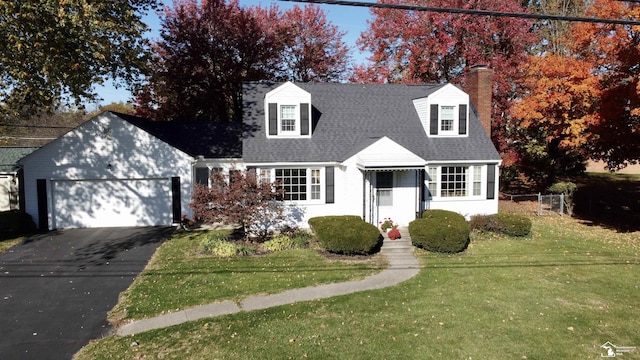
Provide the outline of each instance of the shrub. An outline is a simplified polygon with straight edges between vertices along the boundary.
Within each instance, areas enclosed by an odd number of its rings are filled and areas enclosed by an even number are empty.
[[[470,241],[470,227],[463,216],[454,212],[443,210],[428,210],[423,213],[423,218],[412,221],[409,225],[409,230],[413,245],[423,248],[429,251],[447,253],[456,253],[464,251],[467,247]]]
[[[500,232],[510,236],[522,237],[527,236],[531,233],[532,222],[528,217],[520,215],[512,214],[497,214],[493,216],[501,225]]]
[[[477,231],[492,232],[505,234],[511,236],[522,237],[530,234],[532,225],[531,220],[525,216],[513,214],[496,214],[494,215],[480,215],[472,217],[470,224],[472,230]]]
[[[470,218],[469,224],[472,231],[489,232],[502,233],[502,224],[492,215],[477,215]]]
[[[312,234],[306,231],[301,230],[297,232],[296,232],[293,238],[294,246],[296,248],[304,248],[308,247],[311,239],[312,238]]]
[[[293,248],[294,247],[294,243],[293,239],[286,235],[279,235],[262,244],[262,247],[266,250],[275,252]]]
[[[237,254],[237,249],[235,245],[229,242],[227,237],[224,234],[215,233],[202,240],[200,244],[200,248],[202,251],[210,253],[214,255],[224,257],[228,257],[233,256]]]
[[[0,212],[0,240],[4,240],[20,236],[33,234],[36,230],[36,227],[30,215],[24,212],[16,210],[9,210],[11,211]]]
[[[378,250],[382,241],[382,237],[376,226],[365,222],[358,216],[327,216],[323,217],[310,218],[309,223],[315,233],[322,248],[333,253],[350,255],[361,254],[370,254]]]

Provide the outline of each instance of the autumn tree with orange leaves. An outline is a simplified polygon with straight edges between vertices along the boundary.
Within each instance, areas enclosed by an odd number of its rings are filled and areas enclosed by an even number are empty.
[[[509,137],[508,150],[517,168],[527,179],[540,186],[548,185],[559,176],[582,170],[587,159],[604,160],[610,169],[618,169],[637,162],[640,157],[640,95],[639,73],[640,69],[640,26],[582,23],[572,25],[569,52],[532,56],[525,83],[526,95],[514,107]],[[587,11],[587,16],[622,19],[639,19],[640,6],[616,1],[598,0]]]
[[[598,120],[595,114],[599,104],[600,86],[598,77],[592,75],[592,64],[583,60],[556,54],[550,54],[543,56],[532,56],[529,70],[523,85],[527,90],[527,95],[520,101],[516,102],[513,109],[508,151],[515,160],[519,171],[530,181],[543,187],[552,183],[557,175],[579,172],[585,169],[583,163],[588,156],[586,146],[592,138],[591,129]]]
[[[596,120],[591,130],[592,136],[586,147],[590,158],[605,161],[610,169],[619,169],[631,164],[636,164],[640,158],[640,99],[640,26],[583,23],[575,26],[573,32],[574,50],[580,58],[592,63],[592,72],[600,78],[601,98],[595,115]],[[635,20],[640,20],[640,4],[606,0],[596,0],[587,13],[588,16]]]

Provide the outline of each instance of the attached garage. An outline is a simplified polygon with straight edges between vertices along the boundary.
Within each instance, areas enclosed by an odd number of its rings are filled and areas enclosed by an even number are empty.
[[[52,224],[54,228],[75,228],[98,227],[171,225],[173,221],[171,179],[167,178],[152,179],[74,180],[55,180],[51,181],[52,197]]]
[[[106,112],[91,119],[64,135],[23,158],[20,162],[24,170],[25,196],[25,211],[30,214],[40,230],[73,228],[151,226],[178,224],[183,216],[191,216],[190,206],[194,177],[194,169],[201,163],[234,164],[241,155],[240,127],[236,125],[203,122],[193,123],[153,121],[129,115]]]

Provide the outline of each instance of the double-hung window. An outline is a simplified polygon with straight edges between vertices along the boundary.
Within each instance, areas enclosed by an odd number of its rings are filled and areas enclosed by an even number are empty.
[[[454,132],[455,112],[455,106],[441,106],[440,111],[440,131],[444,133],[449,132]]]
[[[282,105],[280,108],[281,113],[280,122],[281,133],[292,133],[296,132],[296,105]]]

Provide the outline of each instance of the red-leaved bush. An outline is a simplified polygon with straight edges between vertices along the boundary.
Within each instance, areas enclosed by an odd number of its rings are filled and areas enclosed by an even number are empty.
[[[264,239],[272,230],[276,230],[285,225],[287,220],[285,216],[285,207],[282,201],[283,189],[273,183],[258,181],[254,171],[231,171],[229,175],[219,172],[214,172],[211,176],[211,187],[197,184],[193,192],[191,207],[196,217],[206,223],[220,223],[228,225],[237,225],[246,236],[257,236]]]

